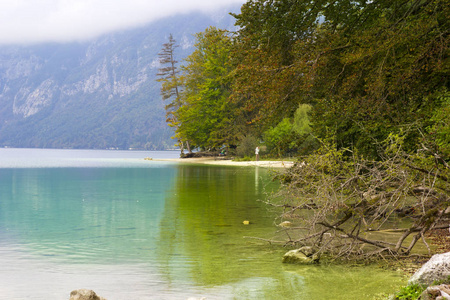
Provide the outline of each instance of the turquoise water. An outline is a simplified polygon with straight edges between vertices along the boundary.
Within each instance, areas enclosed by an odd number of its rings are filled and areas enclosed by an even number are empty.
[[[0,299],[68,299],[71,290],[81,288],[92,289],[109,300],[120,299],[187,299],[191,297],[211,299],[369,299],[380,292],[391,292],[404,281],[400,274],[372,268],[347,268],[340,266],[294,266],[281,264],[281,256],[286,251],[245,237],[272,238],[275,234],[274,213],[261,202],[276,185],[270,181],[268,170],[251,167],[218,167],[142,160],[144,157],[173,158],[178,156],[178,152],[0,149],[0,284]],[[243,225],[243,220],[249,220],[251,225]]]

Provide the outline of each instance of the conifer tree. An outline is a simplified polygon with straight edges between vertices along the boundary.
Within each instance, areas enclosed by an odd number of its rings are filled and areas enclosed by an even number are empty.
[[[157,76],[158,76],[157,81],[162,83],[161,88],[161,95],[163,100],[170,102],[165,106],[166,114],[166,121],[170,127],[178,128],[179,123],[175,112],[181,107],[182,103],[180,95],[181,84],[181,80],[177,66],[178,61],[174,58],[175,49],[180,46],[176,44],[176,41],[170,33],[168,42],[163,44],[163,47],[158,55],[161,66],[158,70]],[[177,137],[182,154],[184,149],[184,141],[182,141],[180,137]],[[188,151],[191,152],[190,146],[188,141],[185,140]]]

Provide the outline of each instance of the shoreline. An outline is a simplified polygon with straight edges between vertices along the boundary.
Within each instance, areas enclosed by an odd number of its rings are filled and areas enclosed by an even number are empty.
[[[255,167],[274,168],[288,168],[293,166],[294,162],[290,161],[233,161],[228,159],[224,159],[215,157],[203,157],[199,158],[186,158],[164,159],[151,159],[154,161],[163,161],[183,163],[192,164],[202,164],[222,166],[250,167],[251,166]]]

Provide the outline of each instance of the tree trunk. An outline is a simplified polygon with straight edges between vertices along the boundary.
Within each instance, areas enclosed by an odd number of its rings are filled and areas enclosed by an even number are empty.
[[[190,147],[189,141],[187,139],[186,143],[187,149],[189,153],[192,153],[192,151]]]

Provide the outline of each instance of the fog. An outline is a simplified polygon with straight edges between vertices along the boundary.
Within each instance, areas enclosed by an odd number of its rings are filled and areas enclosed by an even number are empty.
[[[223,9],[231,5],[245,4],[246,0],[0,0],[0,44],[31,44],[43,42],[65,42],[86,40],[109,32],[141,26],[158,19],[181,13],[188,13],[194,11],[212,12],[219,9]]]

